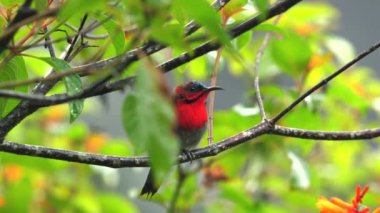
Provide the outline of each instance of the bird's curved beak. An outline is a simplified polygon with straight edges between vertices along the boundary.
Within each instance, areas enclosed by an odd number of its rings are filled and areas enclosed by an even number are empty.
[[[207,87],[204,91],[204,92],[208,92],[216,90],[225,90],[221,87],[217,86],[209,86],[211,87]]]

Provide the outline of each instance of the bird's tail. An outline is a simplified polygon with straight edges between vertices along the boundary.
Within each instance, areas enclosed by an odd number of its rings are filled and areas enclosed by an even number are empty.
[[[153,173],[153,171],[150,169],[146,180],[144,185],[140,193],[141,196],[145,194],[147,194],[148,198],[150,196],[153,196],[158,190],[159,186],[157,186],[156,187],[154,178]]]

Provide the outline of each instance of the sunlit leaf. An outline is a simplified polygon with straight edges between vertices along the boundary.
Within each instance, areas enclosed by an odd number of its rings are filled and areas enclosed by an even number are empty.
[[[88,1],[84,0],[67,0],[69,1],[65,1],[65,3],[61,9],[60,10],[58,16],[58,20],[64,20],[69,18],[72,16],[74,16],[78,18],[82,18],[84,14],[97,9],[101,9],[102,6],[105,6],[106,1],[99,0],[95,0],[91,1],[91,5],[89,7]]]
[[[64,77],[64,81],[67,93],[71,96],[80,93],[82,90],[82,83],[79,75],[77,74],[73,74]],[[39,59],[47,63],[51,66],[56,70],[61,72],[71,68],[70,64],[67,62],[61,59],[56,58],[38,57],[34,58]],[[83,109],[84,101],[82,100],[76,100],[69,102],[70,118],[70,123],[74,122],[76,119],[81,113]]]
[[[234,40],[234,44],[236,45],[236,49],[238,50],[247,45],[251,40],[252,34],[251,32],[246,32],[248,33],[245,33],[241,35]]]
[[[294,76],[296,76],[303,72],[306,68],[309,61],[311,57],[312,53],[308,43],[305,38],[293,33],[289,33],[289,34],[281,39],[272,40],[270,47],[271,47],[271,53],[272,57],[277,64],[283,69],[283,71],[288,73]]]
[[[7,63],[6,63],[4,67],[1,71],[0,80],[0,82],[3,82],[19,80],[24,80],[28,78],[28,75],[25,63],[23,57],[17,56],[12,59]],[[0,98],[0,113],[1,117],[3,117],[9,113],[20,101],[21,100],[10,99]],[[28,91],[28,87],[24,85],[23,86],[19,86],[15,88],[13,88],[13,90],[26,93]]]
[[[42,11],[47,8],[48,4],[48,1],[44,0],[37,0],[35,1],[36,7],[36,8],[38,11]]]
[[[154,25],[151,30],[151,37],[155,40],[163,44],[170,45],[174,47],[179,47],[183,48],[185,47],[184,40],[184,31],[182,26],[178,24],[164,24],[166,25],[158,24],[154,24]]]
[[[99,14],[97,17],[98,21],[101,22],[104,20],[106,20],[108,21],[103,22],[103,25],[104,27],[107,31],[110,36],[110,38],[114,47],[116,54],[118,55],[122,54],[125,50],[125,45],[126,47],[125,40],[125,34],[115,20],[111,18],[109,19],[107,20],[107,16]]]
[[[175,0],[173,3],[173,8],[176,12],[186,16],[190,19],[194,20],[199,24],[205,27],[210,34],[214,36],[225,45],[229,45],[230,43],[229,35],[227,33],[221,26],[221,20],[220,16],[210,5],[208,1],[204,0],[194,0],[190,1],[186,0]]]
[[[251,0],[253,1],[255,6],[260,13],[261,14],[261,18],[263,19],[267,16],[267,12],[269,5],[269,1],[267,0]]]
[[[226,5],[225,6],[222,11],[224,16],[226,16],[226,18],[228,18],[239,12],[243,10],[243,7],[247,4],[247,0],[233,0],[235,1],[231,1]]]
[[[303,159],[298,156],[293,152],[289,150],[288,153],[288,157],[291,161],[292,162],[291,171],[291,186],[292,188],[301,189],[306,189],[310,187],[310,177],[306,163]]]
[[[254,28],[253,31],[257,31],[268,32],[274,33],[278,35],[285,36],[286,34],[282,28],[278,26],[271,24],[267,24],[263,23],[265,24],[261,24]]]
[[[200,57],[190,62],[187,66],[189,75],[192,78],[190,79],[198,80],[202,80],[206,79],[208,73],[207,66],[207,58],[205,57]]]
[[[352,60],[354,57],[355,59],[356,52],[354,47],[349,41],[342,37],[336,36],[330,36],[326,38],[326,44],[328,48],[334,55],[339,60],[340,64],[345,64]]]

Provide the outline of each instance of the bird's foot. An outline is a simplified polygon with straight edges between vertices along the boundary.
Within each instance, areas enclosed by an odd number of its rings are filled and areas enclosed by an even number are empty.
[[[182,150],[182,154],[186,156],[186,158],[190,160],[190,163],[192,163],[192,161],[193,161],[195,157],[191,150],[183,149]]]

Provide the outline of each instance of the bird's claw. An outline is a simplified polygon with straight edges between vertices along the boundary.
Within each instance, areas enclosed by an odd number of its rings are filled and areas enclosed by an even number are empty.
[[[192,163],[192,161],[193,161],[195,157],[191,150],[183,149],[182,152],[182,154],[186,156],[186,158],[190,160],[190,163]]]

